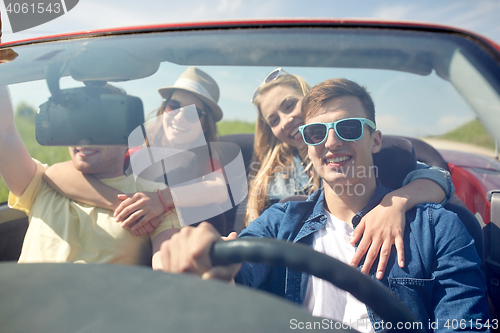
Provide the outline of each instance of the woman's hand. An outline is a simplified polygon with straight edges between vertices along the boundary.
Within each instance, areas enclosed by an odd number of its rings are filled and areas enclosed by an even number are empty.
[[[121,226],[128,229],[135,235],[141,235],[152,232],[157,228],[161,221],[158,216],[166,212],[162,202],[157,192],[138,192],[131,194],[119,194],[118,197],[122,201],[115,211],[114,215],[117,222],[122,222]],[[161,194],[165,202],[167,209],[173,209],[174,207],[173,199],[168,190],[162,190]]]
[[[390,256],[392,245],[396,245],[399,266],[404,268],[404,252],[403,235],[406,221],[405,218],[407,199],[403,197],[394,196],[391,192],[384,197],[381,203],[364,216],[354,231],[351,243],[353,245],[361,239],[355,254],[351,262],[351,266],[358,266],[361,259],[365,253],[367,253],[361,273],[368,273],[377,257],[379,255],[379,261],[376,275],[377,279],[382,279]]]

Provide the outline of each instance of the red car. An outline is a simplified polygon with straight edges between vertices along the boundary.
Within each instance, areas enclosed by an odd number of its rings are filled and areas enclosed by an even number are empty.
[[[437,149],[426,143],[426,138],[445,133],[478,117],[495,142],[500,142],[500,46],[474,33],[438,25],[369,20],[267,20],[145,26],[111,30],[88,31],[0,44],[0,85],[8,85],[15,105],[31,105],[37,108],[37,139],[44,147],[32,148],[41,156],[53,146],[70,146],[84,139],[96,145],[127,144],[127,137],[162,101],[158,88],[171,85],[188,66],[196,66],[207,72],[218,82],[221,93],[219,103],[224,113],[219,128],[219,141],[233,151],[223,162],[223,168],[235,162],[245,179],[253,152],[252,124],[257,120],[255,108],[250,101],[255,89],[269,72],[278,67],[303,77],[312,85],[333,77],[345,77],[366,86],[374,99],[377,112],[377,125],[385,135],[383,150],[375,159],[383,183],[396,188],[417,160],[450,170],[456,190],[456,198],[449,208],[457,212],[476,241],[476,247],[484,263],[493,313],[498,314],[500,303],[500,164],[497,158],[454,150]],[[0,208],[0,259],[6,261],[0,265],[0,321],[5,331],[133,331],[137,330],[208,331],[286,331],[293,329],[291,317],[296,325],[316,320],[301,309],[266,294],[195,278],[154,272],[146,268],[99,265],[39,264],[18,265],[13,263],[18,259],[27,224],[25,213],[10,210],[5,202]],[[133,111],[120,107],[81,107],[79,121],[65,109],[58,113],[47,107],[51,97],[63,94],[78,99],[78,89],[111,83],[142,103]],[[220,207],[220,213],[209,216],[224,233],[243,228],[246,187],[226,174],[230,200]],[[364,295],[351,285],[349,291],[380,312],[392,302],[391,296]],[[341,268],[358,284],[374,282],[349,268]],[[117,121],[112,123],[96,120],[109,114]],[[251,124],[243,133],[239,133],[235,124]],[[313,274],[305,264],[285,261]],[[341,284],[339,273],[331,273],[331,280]],[[314,254],[305,251],[301,258],[307,262]],[[49,127],[41,128],[50,118],[55,120]],[[404,311],[395,315],[396,319],[408,315]],[[268,261],[284,259],[262,258]],[[393,304],[394,313],[400,307]]]

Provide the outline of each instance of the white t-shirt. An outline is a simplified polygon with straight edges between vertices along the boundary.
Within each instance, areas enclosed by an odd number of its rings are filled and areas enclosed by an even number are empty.
[[[327,318],[342,322],[362,332],[374,332],[368,316],[366,306],[349,293],[336,287],[331,283],[316,277],[310,276],[308,284],[304,306],[315,316]],[[355,247],[349,244],[352,237],[353,228],[347,223],[337,218],[325,209],[323,209],[327,219],[326,227],[314,233],[313,250],[324,253],[345,263],[350,263],[355,252]]]

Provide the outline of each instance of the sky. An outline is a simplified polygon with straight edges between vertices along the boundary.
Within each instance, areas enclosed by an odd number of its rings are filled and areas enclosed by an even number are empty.
[[[185,0],[181,1],[163,0],[80,0],[75,7],[64,15],[44,24],[21,32],[13,33],[8,19],[4,2],[0,3],[0,11],[2,12],[3,30],[2,42],[70,32],[148,24],[239,19],[272,18],[296,18],[300,17],[315,18],[368,18],[421,21],[449,25],[473,31],[500,43],[500,0],[438,0],[399,1],[393,0],[383,1],[361,0],[250,0]]]

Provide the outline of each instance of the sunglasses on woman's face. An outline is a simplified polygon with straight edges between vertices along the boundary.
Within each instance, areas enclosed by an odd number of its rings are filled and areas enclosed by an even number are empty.
[[[179,101],[172,99],[168,99],[170,100],[164,100],[163,107],[164,112],[168,112],[170,116],[175,116],[180,112],[182,107],[183,107]],[[195,123],[201,119],[201,118],[205,113],[206,112],[202,110],[197,107],[196,108],[198,117],[195,116],[194,113],[188,112],[184,112],[183,110],[183,115],[186,120],[191,123]]]
[[[253,103],[260,92],[260,87],[264,84],[268,83],[276,79],[285,74],[289,74],[281,68],[277,68],[267,75],[263,82],[263,83],[260,84],[255,91],[251,100],[252,104]]]
[[[299,131],[300,131],[306,144],[311,145],[318,145],[324,142],[327,138],[329,131],[332,127],[339,138],[345,141],[354,141],[358,140],[363,136],[364,130],[364,125],[366,124],[375,130],[376,129],[375,125],[371,120],[363,118],[346,118],[348,119],[343,119],[336,122],[328,123],[313,123],[305,125],[299,127]]]

